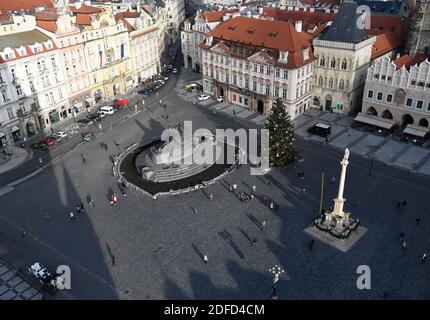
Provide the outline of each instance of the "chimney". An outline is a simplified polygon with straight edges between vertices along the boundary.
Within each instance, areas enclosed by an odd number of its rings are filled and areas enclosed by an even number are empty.
[[[297,32],[302,32],[302,22],[303,21],[299,20],[295,22],[295,28]]]

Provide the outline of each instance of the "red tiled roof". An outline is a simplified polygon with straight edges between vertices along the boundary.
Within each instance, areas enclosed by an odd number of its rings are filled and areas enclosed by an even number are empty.
[[[40,21],[38,20],[45,21],[56,21],[58,18],[59,16],[60,15],[54,12],[48,11],[41,11],[36,13],[36,21]]]
[[[91,25],[91,18],[92,14],[85,14],[81,13],[76,15],[76,24],[81,25]]]
[[[207,22],[212,22],[223,21],[223,17],[228,14],[238,13],[238,11],[236,10],[220,10],[222,11],[203,12],[202,15],[205,18]]]
[[[287,66],[296,68],[304,64],[301,49],[307,48],[311,47],[310,37],[304,32],[297,32],[291,24],[281,21],[276,21],[243,17],[235,17],[222,23],[212,31],[208,33],[208,36],[213,36],[217,41],[214,42],[224,41],[228,47],[228,42],[238,42],[246,44],[250,44],[260,49],[270,49],[267,51],[289,51]],[[316,57],[311,52],[309,62]],[[204,43],[202,47],[207,47]]]
[[[385,54],[403,45],[403,40],[396,34],[392,32],[386,32],[376,36],[376,40],[374,44],[372,49],[371,58],[372,60]]]
[[[127,18],[135,18],[139,17],[140,14],[136,12],[132,12],[126,11],[127,12],[122,12],[115,14],[115,19],[118,20],[122,21],[129,31],[131,31],[135,30],[135,27],[129,23],[126,19]]]
[[[36,21],[36,25],[41,28],[51,32],[55,32],[57,30],[57,26],[56,21]]]
[[[103,9],[83,4],[79,7],[79,9],[74,6],[68,6],[68,11],[69,11],[76,14],[81,13],[79,14],[84,14],[99,13],[103,11]]]
[[[419,54],[414,56],[404,55],[397,59],[392,62],[396,65],[397,70],[398,69],[399,69],[403,67],[403,66],[407,69],[416,64],[419,64],[429,58],[428,56],[421,54]]]
[[[266,17],[272,18],[275,20],[292,22],[299,21],[303,21],[303,27],[307,28],[307,24],[320,25],[334,20],[335,13],[328,13],[321,11],[317,11],[319,10],[313,12],[300,10],[296,11],[288,10],[283,10],[278,8],[268,7],[264,7],[263,10],[263,15]]]
[[[7,12],[12,11],[33,10],[39,7],[43,7],[47,9],[51,9],[54,8],[53,1],[54,0],[0,0],[0,12],[4,13]]]
[[[6,14],[0,14],[0,22],[12,22],[12,19],[10,15]]]
[[[42,43],[42,50],[38,52],[34,53],[31,49],[29,45],[24,45],[25,51],[26,51],[26,55],[23,57],[21,57],[21,56],[16,48],[12,49],[14,50],[15,58],[13,59],[8,59],[7,62],[11,61],[15,61],[20,59],[22,58],[26,58],[30,56],[34,56],[40,54],[51,51],[56,50],[57,48],[56,44],[53,42],[52,47],[53,48],[49,49],[44,45],[46,44]],[[7,61],[5,60],[4,60],[0,55],[0,64],[1,64]]]

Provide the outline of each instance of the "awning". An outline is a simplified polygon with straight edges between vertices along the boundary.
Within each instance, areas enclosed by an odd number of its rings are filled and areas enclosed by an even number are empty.
[[[371,125],[389,130],[395,125],[395,121],[391,119],[383,118],[363,113],[358,113],[358,114],[354,120],[360,122]]]
[[[429,133],[429,128],[425,127],[408,124],[404,130],[403,131],[404,134],[407,134],[419,137],[425,137],[426,134]]]
[[[16,126],[14,126],[13,128],[12,126],[11,132],[15,132],[20,130],[21,129]]]

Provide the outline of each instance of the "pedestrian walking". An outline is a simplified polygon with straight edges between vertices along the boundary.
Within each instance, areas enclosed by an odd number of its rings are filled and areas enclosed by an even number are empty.
[[[258,240],[255,238],[252,240],[252,247],[255,247]]]
[[[207,255],[204,255],[203,260],[206,265],[207,265],[208,261],[208,259]]]
[[[336,180],[334,176],[333,175],[330,179],[330,183],[334,184]]]
[[[309,243],[309,250],[312,250],[314,243],[314,239],[311,239]]]
[[[421,221],[420,217],[417,217],[416,220],[416,225],[418,226],[419,225]]]
[[[86,164],[86,159],[84,155],[84,154],[81,153],[82,163],[83,165]]]
[[[84,204],[81,202],[80,205],[80,210],[83,214],[85,211]]]
[[[275,207],[275,205],[273,201],[271,203],[270,201],[270,206],[269,206],[271,210],[272,208],[272,211]]]
[[[22,234],[22,238],[25,238],[26,236],[26,231],[23,231]]]
[[[51,129],[51,134],[55,133],[54,132],[53,128],[51,126],[50,131]]]
[[[112,253],[111,258],[112,266],[116,265],[115,264],[115,257]]]
[[[233,186],[231,185],[229,185],[229,192],[233,192]]]
[[[70,213],[70,219],[73,221],[75,218],[75,216],[72,210]]]
[[[194,215],[195,213],[197,216],[198,211],[197,208],[193,208]]]
[[[305,191],[307,190],[304,188],[302,188],[301,191],[301,195],[303,196]]]
[[[404,208],[405,206],[406,208],[407,203],[407,200],[404,200],[402,204]]]
[[[424,253],[421,259],[422,264],[423,263],[426,262],[428,256],[427,253]]]
[[[256,185],[253,185],[252,188],[254,195],[256,192]]]
[[[261,221],[260,226],[261,231],[264,232],[266,228],[267,221],[266,220],[262,220],[264,221]]]
[[[79,203],[76,207],[76,210],[78,216],[81,212],[80,205]]]
[[[38,161],[39,159],[39,164],[42,165],[43,163],[43,161],[41,157],[39,157]]]
[[[407,243],[405,239],[402,244],[402,246],[405,250],[407,247]]]
[[[211,192],[209,195],[210,200],[212,201],[213,199],[213,195]]]
[[[266,196],[264,196],[263,198],[263,202],[266,206],[267,204],[267,202],[268,200]]]
[[[400,241],[403,241],[404,240],[405,232],[401,231],[403,232],[400,232]]]
[[[233,190],[237,190],[237,184],[233,184]]]

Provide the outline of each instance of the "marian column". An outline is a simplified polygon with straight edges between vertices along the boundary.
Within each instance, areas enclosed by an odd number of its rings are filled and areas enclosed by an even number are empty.
[[[346,174],[346,170],[349,163],[348,158],[349,160],[349,151],[347,147],[345,150],[344,156],[341,162],[340,163],[342,167],[339,185],[338,195],[336,199],[334,199],[334,208],[332,212],[331,213],[332,216],[338,216],[344,218],[348,218],[348,214],[347,214],[343,211],[343,207],[345,200],[343,197],[345,182]]]

